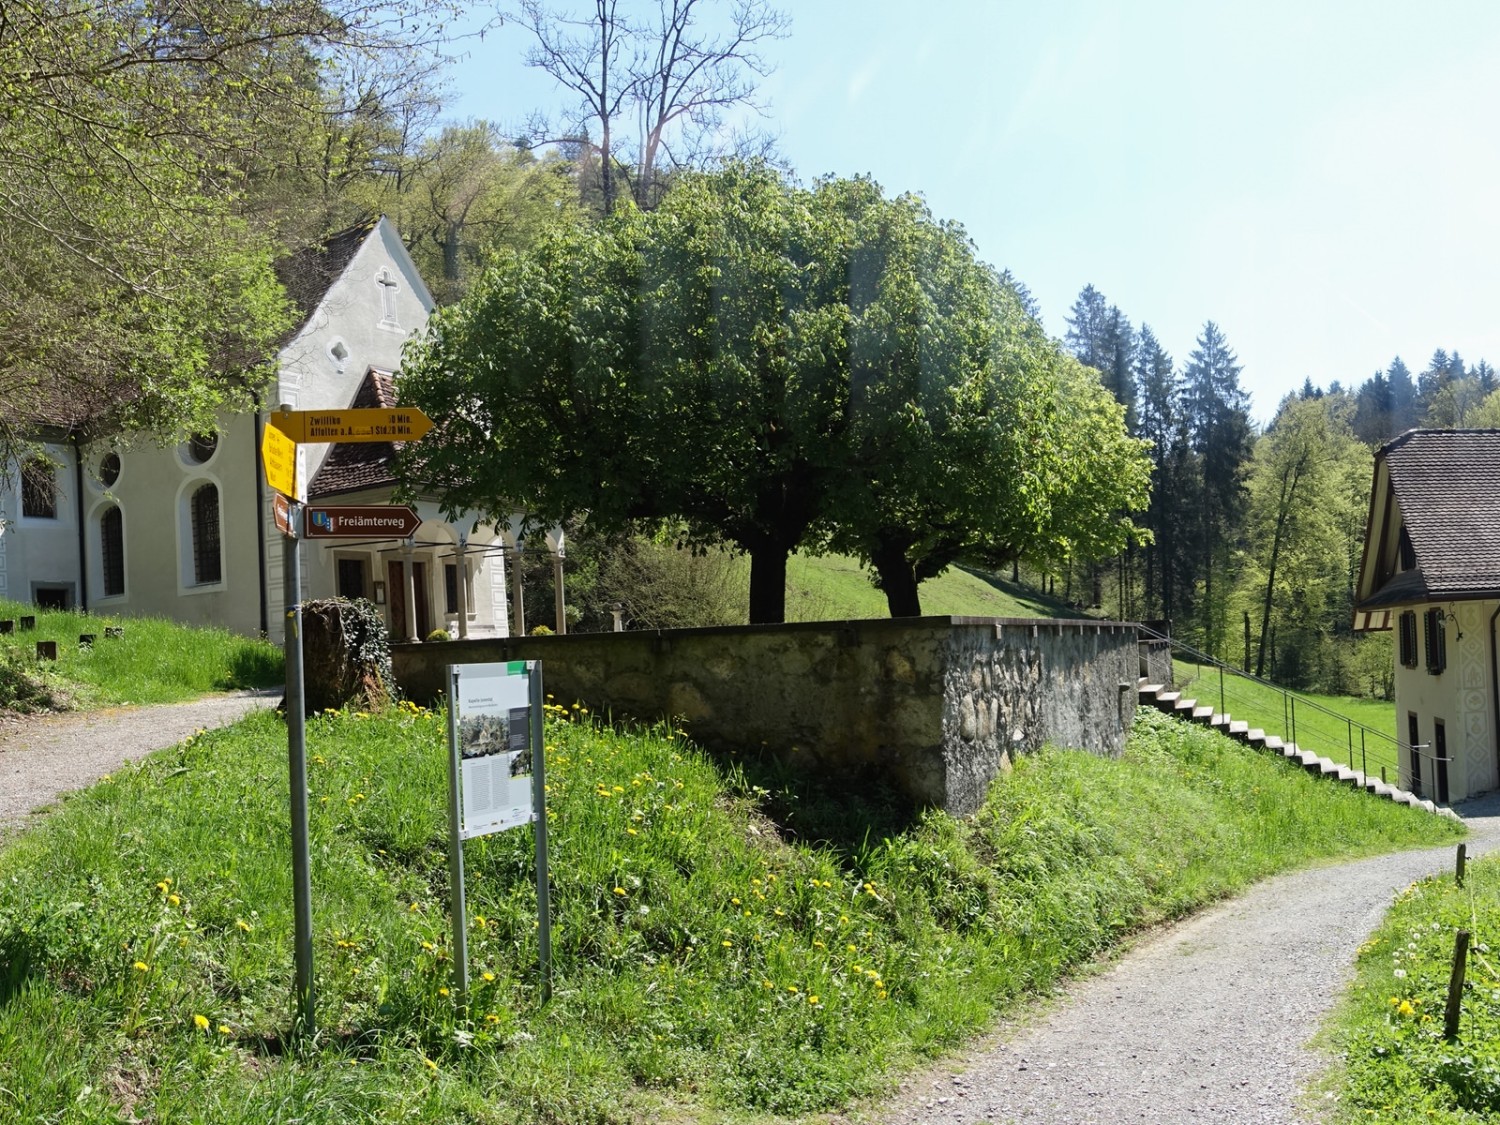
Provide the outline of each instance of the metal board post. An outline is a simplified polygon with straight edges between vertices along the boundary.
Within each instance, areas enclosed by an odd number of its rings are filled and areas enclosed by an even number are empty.
[[[301,589],[301,549],[303,505],[292,502],[289,512],[292,532],[284,541],[285,581],[285,624],[286,716],[288,731],[290,806],[294,904],[294,988],[296,1004],[296,1032],[309,1036],[315,1033],[308,798],[305,731],[305,695],[303,653]]]
[[[467,915],[461,827],[460,780],[461,762],[457,726],[459,670],[450,665],[448,690],[449,764],[449,872],[454,965],[453,985],[458,1008],[461,1014],[467,1007],[469,981],[467,942]]]
[[[547,849],[547,812],[543,712],[544,700],[541,662],[529,661],[528,668],[531,737],[533,758],[533,787],[536,881],[538,912],[539,965],[543,1003],[551,999],[551,965],[550,880]]]

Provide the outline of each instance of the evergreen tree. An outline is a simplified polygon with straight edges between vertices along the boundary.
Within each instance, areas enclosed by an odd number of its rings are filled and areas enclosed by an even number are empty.
[[[1390,423],[1387,438],[1396,436],[1418,425],[1421,413],[1417,389],[1409,370],[1398,355],[1393,360],[1386,373],[1389,385]]]
[[[1191,605],[1191,581],[1183,597],[1182,575],[1191,575],[1192,567],[1182,554],[1193,537],[1187,521],[1193,509],[1188,497],[1195,494],[1195,460],[1189,447],[1182,400],[1182,387],[1172,359],[1148,327],[1143,324],[1135,345],[1135,370],[1138,400],[1138,435],[1152,442],[1153,490],[1145,522],[1153,537],[1144,549],[1143,602],[1144,616],[1170,619]]]
[[[1188,439],[1201,467],[1202,491],[1199,507],[1198,574],[1203,589],[1197,623],[1203,643],[1211,653],[1221,650],[1225,638],[1227,579],[1233,552],[1242,534],[1245,509],[1243,477],[1252,442],[1248,395],[1239,385],[1240,364],[1216,323],[1207,321],[1184,373]]]
[[[1472,375],[1476,379],[1483,394],[1487,396],[1500,388],[1500,380],[1497,380],[1495,369],[1482,358],[1472,371]]]
[[[1367,445],[1376,446],[1382,444],[1392,436],[1392,398],[1390,382],[1382,371],[1378,370],[1362,384],[1356,394],[1353,427],[1356,436]]]
[[[1073,305],[1067,318],[1068,328],[1064,338],[1069,351],[1081,362],[1099,372],[1102,383],[1126,409],[1126,424],[1132,434],[1137,432],[1135,389],[1133,366],[1136,342],[1131,322],[1117,306],[1107,304],[1106,297],[1091,285],[1086,285]]]

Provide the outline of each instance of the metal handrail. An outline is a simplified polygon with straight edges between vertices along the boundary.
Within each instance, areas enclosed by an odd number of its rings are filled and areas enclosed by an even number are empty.
[[[1389,744],[1398,770],[1401,762],[1400,749],[1435,762],[1452,763],[1452,757],[1441,758],[1426,752],[1429,744],[1419,744],[1414,747],[1382,731],[1369,727],[1284,687],[1228,664],[1183,642],[1138,623],[1140,636],[1167,642],[1175,655],[1179,651],[1186,654],[1197,664],[1217,668],[1219,676],[1220,714],[1227,713],[1225,681],[1225,673],[1253,682],[1281,696],[1283,708],[1283,729],[1288,732],[1288,741],[1300,745],[1297,735],[1297,711],[1300,707],[1324,714],[1346,726],[1346,744],[1349,767],[1354,770],[1357,750],[1360,772],[1368,775],[1369,740],[1372,736],[1379,744]],[[1359,731],[1357,748],[1355,742],[1355,730]]]

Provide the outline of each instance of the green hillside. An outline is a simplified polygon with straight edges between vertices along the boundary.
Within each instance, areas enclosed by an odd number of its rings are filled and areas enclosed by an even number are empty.
[[[789,621],[833,620],[888,617],[885,595],[871,584],[868,574],[854,557],[840,555],[812,556],[796,555],[788,560],[787,617]],[[1056,598],[1050,598],[1030,588],[978,570],[955,566],[937,578],[923,583],[920,589],[923,614],[934,615],[1017,617],[1079,617],[1085,615]]]

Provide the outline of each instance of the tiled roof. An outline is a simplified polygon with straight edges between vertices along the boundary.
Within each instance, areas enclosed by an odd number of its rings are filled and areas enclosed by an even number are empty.
[[[309,487],[310,496],[316,498],[380,487],[393,486],[397,481],[390,467],[399,443],[388,442],[359,442],[335,444],[317,471]],[[352,408],[387,408],[397,406],[393,374],[372,368],[367,372],[351,404]]]
[[[1479,430],[1412,430],[1391,441],[1377,453],[1387,464],[1391,487],[1415,552],[1417,569],[1397,576],[1371,600],[1396,592],[1391,588],[1402,584],[1407,601],[1422,593],[1426,600],[1500,595],[1500,429]]]

